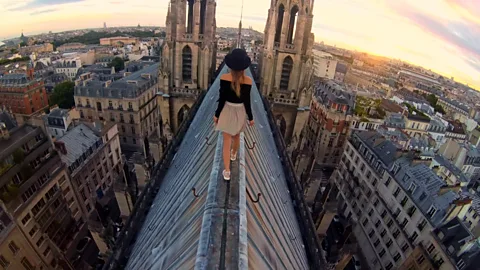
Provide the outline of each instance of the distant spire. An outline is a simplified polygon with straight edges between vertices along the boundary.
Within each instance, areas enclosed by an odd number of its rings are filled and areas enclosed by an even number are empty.
[[[241,15],[239,25],[238,37],[237,42],[237,48],[241,48],[241,35],[242,27],[243,11],[243,0],[242,0]]]

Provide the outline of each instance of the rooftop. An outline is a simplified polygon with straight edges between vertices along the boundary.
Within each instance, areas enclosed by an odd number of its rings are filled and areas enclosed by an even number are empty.
[[[30,84],[33,80],[29,80],[26,74],[24,73],[12,73],[10,74],[6,74],[1,77],[0,78],[0,85],[5,86],[19,86],[26,85]]]
[[[446,168],[459,179],[460,182],[464,183],[468,183],[470,181],[469,180],[459,168],[453,164],[451,162],[441,155],[435,155],[434,160],[437,163],[441,166],[445,167]]]
[[[76,161],[83,156],[85,160],[85,153],[95,145],[101,138],[96,135],[90,128],[83,124],[80,124],[68,132],[62,137],[57,142],[63,142],[67,151],[66,154],[62,154],[61,157],[62,161],[69,166],[76,162]]]
[[[317,257],[311,256],[319,251],[319,244],[314,248],[311,244],[317,241],[306,233],[315,231],[311,218],[306,220],[299,217],[303,212],[308,215],[303,199],[297,200],[293,185],[298,184],[287,172],[280,158],[283,154],[275,140],[278,130],[269,128],[274,118],[265,114],[265,106],[256,87],[252,87],[252,109],[256,124],[256,128],[249,128],[241,136],[241,143],[237,162],[232,162],[232,179],[227,182],[223,180],[221,175],[223,164],[221,156],[223,139],[213,128],[213,122],[204,120],[213,114],[218,96],[219,75],[203,98],[201,103],[196,105],[183,128],[188,128],[178,143],[178,150],[173,153],[174,146],[167,151],[168,160],[157,165],[152,174],[151,185],[146,190],[152,190],[154,198],[138,202],[126,227],[130,227],[123,237],[132,237],[132,242],[122,239],[114,257],[121,259],[128,258],[125,269],[308,269],[313,266],[319,266]],[[109,263],[105,269],[113,269],[116,265]],[[221,73],[226,73],[226,67],[222,67]],[[138,211],[145,211],[145,216],[140,215]],[[136,229],[135,221],[142,227]]]
[[[0,156],[6,155],[12,152],[18,147],[19,147],[16,143],[23,140],[31,134],[38,130],[42,130],[38,127],[31,126],[26,124],[15,128],[9,131],[10,135],[9,139],[5,140],[0,140]]]
[[[78,96],[103,97],[116,98],[134,98],[138,96],[156,83],[158,74],[159,62],[145,67],[131,74],[113,82],[107,87],[105,87],[103,82],[96,80],[86,81],[84,85],[80,84],[75,87],[75,95]]]
[[[327,80],[319,83],[315,86],[315,97],[323,102],[330,101],[334,103],[347,105],[353,108],[355,101],[355,94],[349,91],[343,86],[331,80]]]
[[[49,114],[48,113],[48,117],[61,118],[68,116],[68,114],[69,110],[67,109],[56,108],[52,110],[51,110]]]

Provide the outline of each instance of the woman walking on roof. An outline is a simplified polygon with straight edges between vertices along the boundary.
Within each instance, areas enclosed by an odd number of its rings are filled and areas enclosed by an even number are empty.
[[[244,74],[244,70],[250,66],[251,61],[244,49],[235,49],[225,57],[225,63],[229,69],[229,73],[223,74],[220,81],[220,96],[218,106],[214,118],[214,122],[216,126],[216,130],[221,131],[223,135],[223,157],[224,165],[223,176],[225,180],[230,180],[230,159],[235,162],[240,143],[240,134],[245,128],[248,119],[249,126],[253,126],[254,124],[250,100],[250,93],[252,85],[252,79]]]

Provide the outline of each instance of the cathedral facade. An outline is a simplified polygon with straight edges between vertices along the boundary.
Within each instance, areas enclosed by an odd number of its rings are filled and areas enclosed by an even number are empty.
[[[260,70],[260,88],[262,93],[270,102],[280,130],[288,144],[294,148],[297,143],[308,115],[308,110],[313,90],[313,56],[312,51],[315,35],[311,33],[313,18],[313,0],[272,0],[264,33],[264,44]]]
[[[159,91],[163,94],[158,96],[163,123],[163,129],[171,133],[176,131],[201,92],[207,90],[210,84],[215,67],[216,45],[215,35],[216,31],[216,22],[215,18],[216,0],[170,0],[166,20],[166,37],[162,49],[161,63],[159,71]]]

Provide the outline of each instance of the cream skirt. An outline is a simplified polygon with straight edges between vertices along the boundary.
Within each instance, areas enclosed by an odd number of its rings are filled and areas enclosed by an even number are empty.
[[[218,122],[215,128],[216,130],[224,132],[233,136],[238,134],[244,130],[246,126],[247,117],[244,105],[243,103],[234,103],[226,102],[221,112],[219,117]]]

